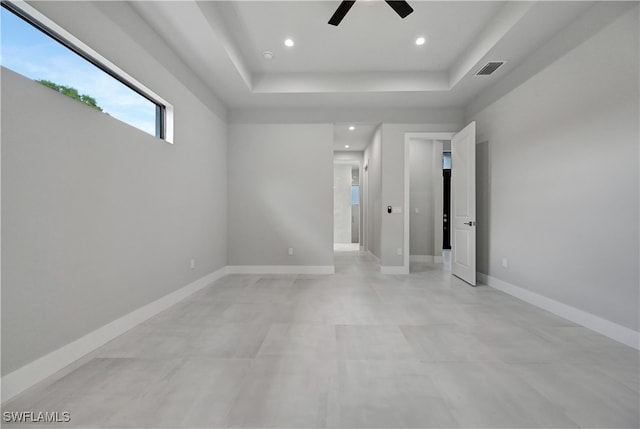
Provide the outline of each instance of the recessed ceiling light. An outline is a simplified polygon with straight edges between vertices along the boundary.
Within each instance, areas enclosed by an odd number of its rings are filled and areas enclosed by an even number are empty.
[[[415,42],[418,46],[424,45],[426,41],[425,37],[418,37]]]
[[[355,130],[355,127],[353,126],[349,126],[349,130],[351,131]]]
[[[272,51],[264,51],[263,54],[264,59],[267,60],[272,60],[274,56]]]
[[[292,39],[289,38],[284,41],[285,46],[289,47],[293,47],[295,43],[294,42]]]
[[[351,147],[348,145],[343,146],[346,148],[347,148]]]

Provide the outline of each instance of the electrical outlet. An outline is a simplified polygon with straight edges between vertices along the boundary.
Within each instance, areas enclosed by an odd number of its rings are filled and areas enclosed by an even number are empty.
[[[504,257],[502,259],[502,266],[505,268],[507,268],[508,264],[507,259],[508,258]]]
[[[290,255],[290,256],[294,254],[294,250],[291,246],[289,249],[288,247],[288,255]]]
[[[196,259],[191,259],[190,262],[190,268],[193,269],[194,269],[196,265],[195,260]]]

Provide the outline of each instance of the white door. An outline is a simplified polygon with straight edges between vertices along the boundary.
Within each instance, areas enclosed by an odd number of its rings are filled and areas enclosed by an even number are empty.
[[[453,232],[452,249],[452,273],[458,277],[472,285],[476,286],[476,179],[475,175],[476,141],[476,122],[472,122],[453,137],[451,142],[452,162],[452,228]]]

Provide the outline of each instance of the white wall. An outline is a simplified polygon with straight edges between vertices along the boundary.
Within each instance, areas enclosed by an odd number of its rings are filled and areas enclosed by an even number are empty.
[[[334,243],[351,243],[351,217],[352,219],[351,200],[352,166],[347,164],[334,164],[334,179],[333,183],[334,199]]]
[[[480,204],[478,215],[478,271],[637,331],[639,327],[639,259],[639,57],[638,10],[637,6],[524,83],[469,119],[477,121],[479,147],[478,167],[479,195],[489,201]],[[508,258],[508,269],[501,266],[502,257]]]
[[[229,265],[280,265],[333,266],[333,124],[234,124],[229,127],[229,154],[228,158],[229,186],[228,259]],[[288,256],[287,249],[294,247],[294,255]]]

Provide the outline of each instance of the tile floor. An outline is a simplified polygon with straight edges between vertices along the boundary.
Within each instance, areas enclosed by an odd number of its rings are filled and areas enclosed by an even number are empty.
[[[639,352],[483,285],[472,289],[436,265],[413,265],[411,276],[381,276],[374,258],[359,252],[336,252],[336,275],[326,276],[233,275],[227,277],[109,343],[3,406],[3,411],[69,411],[72,420],[52,427],[115,428],[221,427],[306,428],[408,428],[499,427],[504,428],[639,427]]]

